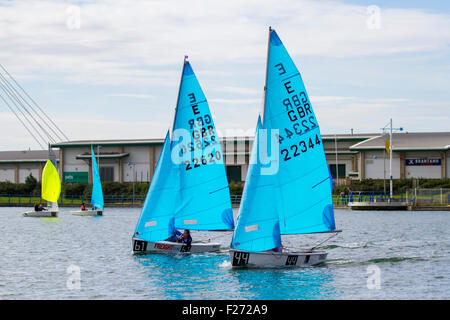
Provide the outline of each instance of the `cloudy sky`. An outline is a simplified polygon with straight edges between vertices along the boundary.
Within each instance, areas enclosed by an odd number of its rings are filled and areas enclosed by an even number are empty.
[[[12,1],[0,0],[0,61],[28,92],[62,129],[71,140],[163,137],[172,121],[183,58],[187,54],[209,101],[216,125],[223,135],[253,132],[262,102],[266,59],[268,26],[275,28],[301,72],[323,134],[349,133],[352,127],[355,133],[379,132],[392,116],[395,127],[402,127],[409,131],[450,131],[450,3],[443,1],[357,1],[250,0],[129,1],[119,0],[63,1],[41,0]],[[40,149],[38,145],[0,99],[0,150]]]

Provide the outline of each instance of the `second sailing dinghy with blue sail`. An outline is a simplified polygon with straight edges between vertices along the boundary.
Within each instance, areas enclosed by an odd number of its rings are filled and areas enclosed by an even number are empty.
[[[91,153],[93,185],[91,197],[91,202],[92,208],[89,210],[81,210],[71,211],[71,214],[77,216],[99,216],[103,215],[104,201],[99,171],[95,155],[93,146],[91,146]]]
[[[263,119],[258,121],[247,177],[240,206],[239,214],[231,245],[230,254],[232,267],[312,266],[324,262],[328,252],[312,250],[294,251],[282,247],[281,235],[320,233],[336,232],[332,200],[332,180],[326,160],[319,127],[299,72],[280,39],[274,30],[269,29],[269,39]],[[269,162],[265,159],[259,159],[257,155],[267,154],[267,147],[261,141],[268,141],[270,150],[278,150],[276,159]],[[266,138],[266,134],[272,135],[273,139]]]
[[[221,147],[206,99],[189,62],[185,59],[183,67],[171,137],[168,130],[142,210],[133,237],[133,253],[172,253],[185,252],[196,253],[220,250],[220,243],[204,242],[195,242],[181,243],[174,241],[168,241],[178,229],[203,231],[230,230],[234,229],[234,222],[227,179],[223,159]]]

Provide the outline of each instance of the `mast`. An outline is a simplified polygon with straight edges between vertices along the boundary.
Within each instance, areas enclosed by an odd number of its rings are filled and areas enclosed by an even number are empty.
[[[171,136],[171,140],[173,137],[173,130],[175,125],[176,115],[177,117],[178,106],[180,95],[181,86],[183,78],[185,66],[187,61],[188,57],[186,54],[184,57],[183,66],[180,79],[178,92],[176,104],[175,111],[173,119],[172,128],[170,131],[172,132]]]
[[[264,90],[263,107],[262,116],[261,118],[263,127],[264,127],[265,117],[266,102],[267,86],[268,70],[268,66],[270,47],[270,39],[272,30],[271,26],[269,26],[268,43],[267,47],[266,64],[266,70],[265,81]]]
[[[392,117],[390,120],[390,148],[389,146],[390,152],[389,151],[390,156],[390,160],[389,158],[390,164],[390,189],[389,202],[393,201],[392,200],[393,192],[393,185],[392,166],[392,162],[393,158],[392,153],[393,153],[392,146]]]

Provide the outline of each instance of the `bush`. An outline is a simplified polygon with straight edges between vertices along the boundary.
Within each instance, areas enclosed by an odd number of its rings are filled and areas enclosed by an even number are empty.
[[[24,191],[28,194],[32,193],[33,191],[36,187],[38,183],[37,179],[33,177],[34,176],[30,173],[25,180],[25,186]]]
[[[244,184],[242,182],[238,182],[236,183],[233,181],[232,181],[229,183],[230,195],[242,195],[243,189]]]

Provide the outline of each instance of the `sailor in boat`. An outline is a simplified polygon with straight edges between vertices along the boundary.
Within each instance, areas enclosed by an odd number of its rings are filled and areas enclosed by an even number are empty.
[[[34,208],[36,212],[41,211],[46,211],[43,206],[42,203],[37,204],[37,202],[34,207]]]
[[[167,239],[166,240],[166,241],[175,242],[179,242],[177,241],[183,237],[183,232],[182,234],[179,230],[175,229],[174,230],[173,235]]]
[[[192,242],[192,238],[190,235],[190,231],[186,229],[184,232],[185,233],[182,233],[178,230],[175,229],[173,235],[169,238],[166,241],[182,243],[188,245],[190,245]]]
[[[83,202],[80,208],[82,211],[86,211],[86,208],[84,202]]]
[[[184,232],[183,236],[176,241],[179,242],[180,242],[186,245],[190,246],[192,242],[192,237],[190,235],[190,231],[186,229]]]

